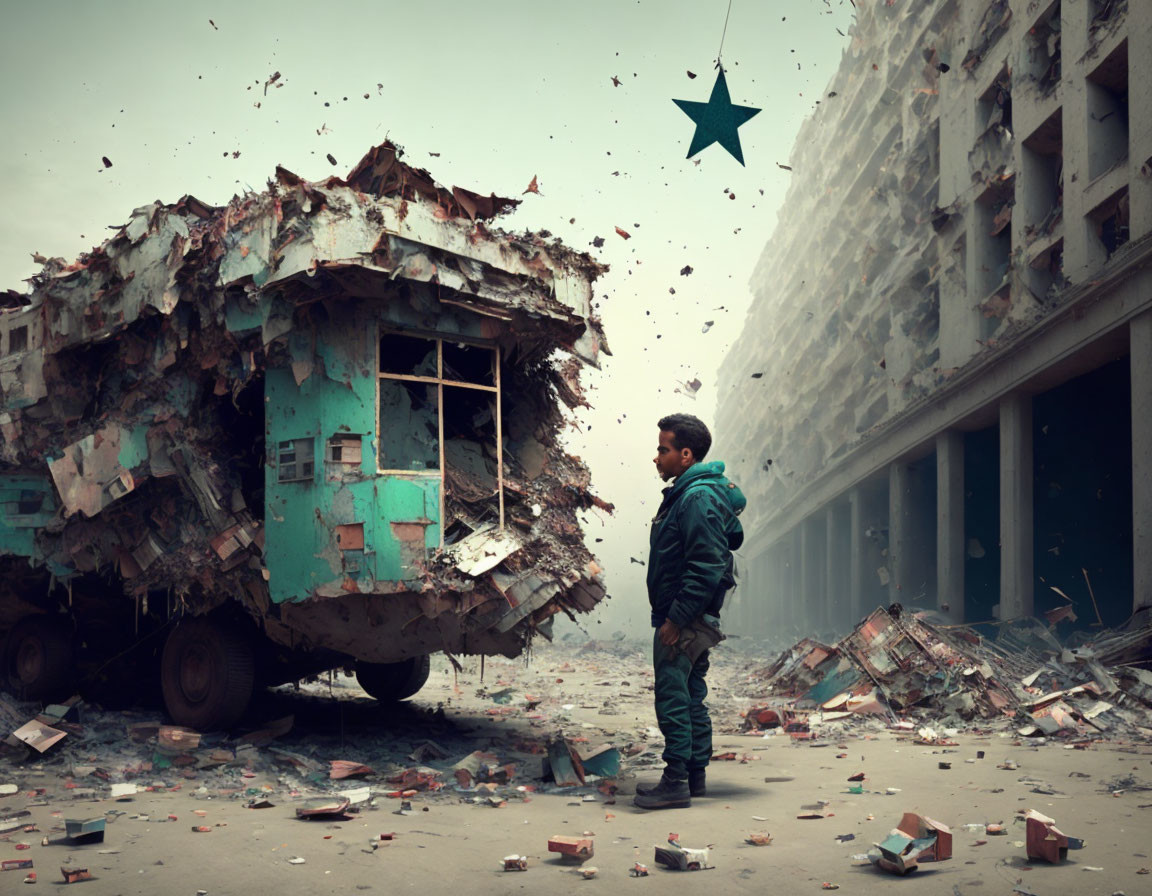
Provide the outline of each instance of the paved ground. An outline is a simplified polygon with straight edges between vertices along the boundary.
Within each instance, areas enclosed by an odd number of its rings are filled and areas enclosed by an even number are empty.
[[[645,813],[630,806],[635,774],[651,777],[660,745],[651,746],[650,674],[641,650],[603,642],[595,651],[562,645],[539,650],[530,662],[487,660],[483,683],[476,662],[455,677],[444,660],[434,664],[433,679],[410,706],[384,714],[347,680],[263,697],[253,709],[252,725],[292,713],[294,729],[268,745],[240,751],[231,764],[201,769],[213,749],[232,749],[236,743],[210,739],[188,759],[157,756],[152,745],[128,742],[125,726],[157,715],[87,712],[84,733],[34,762],[0,761],[0,782],[17,784],[20,793],[0,799],[0,817],[28,806],[40,831],[0,840],[0,859],[32,858],[38,878],[34,892],[61,887],[60,865],[87,866],[94,878],[80,892],[92,894],[232,894],[261,892],[446,892],[459,888],[482,894],[546,888],[549,893],[659,889],[663,893],[818,892],[826,880],[851,893],[1012,894],[1015,886],[1039,896],[1152,892],[1152,832],[1152,793],[1137,788],[1152,779],[1152,745],[1107,742],[1077,751],[1051,740],[1037,747],[1002,732],[960,734],[948,755],[876,727],[848,727],[815,742],[737,733],[748,673],[759,659],[733,651],[717,653],[713,673],[718,752],[735,751],[738,760],[712,763],[708,796],[686,810]],[[427,764],[444,769],[474,749],[490,750],[519,765],[512,782],[495,793],[507,803],[495,809],[474,792],[458,792],[450,771],[443,790],[413,796],[411,815],[397,815],[385,774],[416,763],[404,758],[428,737],[449,754]],[[901,880],[852,862],[897,823],[905,810],[926,814],[954,827],[954,858]],[[540,744],[561,729],[581,749],[607,743],[648,748],[626,761],[615,799],[594,786],[562,793],[539,780]],[[1017,814],[1030,807],[1054,817],[1066,834],[1087,839],[1086,847],[1059,867],[1026,863]],[[368,784],[375,799],[346,821],[299,821],[294,810],[309,795]],[[652,867],[653,848],[675,832],[686,847],[711,846],[714,871],[676,874]],[[546,853],[548,836],[587,832],[595,838],[597,878],[590,882]],[[105,842],[85,847],[40,844],[66,818],[96,817],[111,811]],[[328,762],[334,758],[365,762],[379,773],[365,780],[328,781]],[[127,779],[161,788],[118,803],[107,797],[109,782]],[[984,837],[961,830],[963,824],[1003,821],[1007,835]],[[313,772],[275,762],[275,747],[317,763]],[[501,872],[501,857],[516,853],[531,857],[527,873]],[[0,873],[0,892],[21,892],[22,871]],[[863,794],[847,794],[847,777],[861,770],[867,775]],[[751,832],[770,832],[772,845],[757,847],[743,842]],[[821,801],[827,817],[804,821],[796,817]],[[628,877],[637,859],[653,868],[649,878]],[[245,809],[252,796],[267,796],[273,808]],[[507,687],[512,703],[495,703],[490,695]],[[996,767],[1007,758],[1018,762],[1015,772]]]

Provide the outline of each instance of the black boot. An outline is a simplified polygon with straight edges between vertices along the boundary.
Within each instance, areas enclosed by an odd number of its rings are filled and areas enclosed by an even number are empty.
[[[688,772],[688,784],[691,797],[703,797],[707,795],[706,782],[706,769],[695,769]],[[636,795],[643,795],[651,793],[658,787],[660,781],[648,783],[637,783],[636,788]]]
[[[634,800],[634,805],[643,809],[685,808],[691,806],[691,796],[687,780],[672,780],[664,775],[654,787],[646,788],[641,792],[639,786],[637,795]]]

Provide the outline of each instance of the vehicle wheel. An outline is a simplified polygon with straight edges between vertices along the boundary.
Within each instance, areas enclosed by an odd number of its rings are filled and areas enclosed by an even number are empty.
[[[18,699],[51,702],[71,697],[73,682],[73,662],[72,629],[65,618],[35,615],[20,620],[10,631],[4,655],[4,678],[7,689]]]
[[[182,620],[168,636],[161,661],[161,681],[165,707],[175,723],[202,731],[230,728],[241,718],[252,696],[254,681],[254,661],[252,647],[247,638],[226,624],[205,618],[199,617]]]
[[[393,702],[403,700],[415,695],[428,680],[430,673],[430,658],[427,654],[395,663],[377,663],[357,662],[356,667],[356,677],[361,687],[370,695],[381,702]]]

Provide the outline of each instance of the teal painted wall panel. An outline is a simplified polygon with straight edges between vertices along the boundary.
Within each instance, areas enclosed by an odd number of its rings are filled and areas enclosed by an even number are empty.
[[[265,379],[266,437],[265,499],[266,553],[271,598],[276,602],[304,599],[318,589],[354,580],[360,590],[371,590],[374,581],[392,583],[415,579],[415,562],[439,545],[439,475],[378,476],[374,440],[376,421],[376,337],[380,324],[380,312],[362,307],[355,314],[348,305],[317,330],[312,373],[298,385],[289,367],[268,369]],[[281,441],[310,439],[315,466],[312,479],[279,483],[278,446]],[[325,462],[328,438],[341,433],[362,435],[360,467]],[[336,542],[336,526],[363,523],[364,549],[345,550]]]
[[[36,555],[35,538],[36,532],[50,521],[55,514],[57,507],[53,486],[49,477],[45,476],[0,476],[0,554],[32,557]]]

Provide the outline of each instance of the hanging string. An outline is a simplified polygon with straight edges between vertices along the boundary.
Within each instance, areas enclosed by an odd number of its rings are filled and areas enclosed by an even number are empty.
[[[731,9],[732,0],[729,0],[729,2],[724,24],[720,45],[717,56],[715,68],[722,70],[721,59],[723,45],[726,35],[726,31]]]

